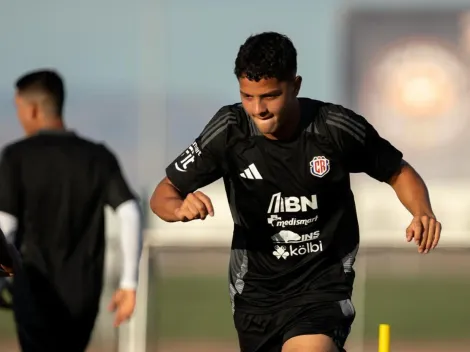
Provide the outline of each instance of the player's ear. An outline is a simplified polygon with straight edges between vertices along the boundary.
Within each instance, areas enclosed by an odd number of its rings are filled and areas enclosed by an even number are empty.
[[[299,94],[302,82],[302,77],[300,76],[296,76],[294,80],[294,91],[296,97]]]
[[[39,117],[40,107],[38,103],[36,102],[32,102],[29,107],[29,115],[31,119],[31,120],[35,120]]]

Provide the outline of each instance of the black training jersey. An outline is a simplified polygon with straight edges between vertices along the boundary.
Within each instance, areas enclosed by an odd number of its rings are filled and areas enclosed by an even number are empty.
[[[101,292],[105,244],[104,223],[104,205],[109,205],[114,209],[127,200],[135,198],[123,177],[117,159],[104,145],[94,143],[78,136],[72,132],[51,132],[41,133],[14,143],[4,148],[0,164],[0,211],[13,215],[18,219],[18,229],[15,236],[16,246],[20,249],[26,274],[28,274],[33,291],[40,292],[46,281],[57,288],[60,301],[72,310],[78,310],[85,305],[96,304]],[[55,303],[60,302],[56,296]]]
[[[363,172],[380,181],[387,181],[400,167],[403,154],[381,137],[365,119],[352,111],[338,105],[302,98],[300,102],[302,114],[301,121],[294,137],[287,141],[270,140],[262,136],[240,103],[221,108],[190,147],[167,167],[167,176],[184,195],[223,177],[234,224],[230,269],[230,292],[234,309],[254,313],[312,302],[350,298],[354,277],[353,265],[359,242],[359,230],[353,194],[350,187],[350,173]]]

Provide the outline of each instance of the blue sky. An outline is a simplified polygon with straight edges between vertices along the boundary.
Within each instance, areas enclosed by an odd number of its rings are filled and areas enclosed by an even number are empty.
[[[0,17],[0,51],[2,58],[0,69],[0,145],[22,136],[12,106],[13,84],[16,78],[26,71],[41,67],[54,67],[65,76],[68,92],[66,118],[69,125],[93,139],[103,140],[118,153],[129,177],[135,185],[150,185],[161,176],[164,165],[186,147],[220,106],[238,100],[237,83],[232,72],[234,59],[240,44],[251,34],[267,30],[281,31],[292,38],[299,52],[299,72],[304,78],[303,95],[341,103],[338,91],[339,79],[338,68],[341,25],[345,7],[360,4],[382,6],[390,3],[381,0],[341,1],[337,0],[297,1],[294,7],[291,2],[270,0],[227,2],[212,0],[195,1],[187,0],[158,1],[154,0],[83,0],[79,2],[52,0],[4,1]],[[455,5],[465,1],[454,0]]]
[[[274,3],[270,1],[227,3],[211,0],[205,0],[206,7],[202,7],[200,2],[181,0],[162,2],[147,0],[129,1],[121,0],[83,1],[79,2],[44,0],[40,2],[30,1],[8,2],[3,4],[0,25],[2,64],[0,68],[0,115],[2,122],[0,141],[2,145],[20,136],[21,132],[15,119],[12,101],[12,86],[16,78],[26,71],[41,67],[54,67],[65,76],[68,92],[66,118],[69,125],[94,139],[105,140],[119,154],[129,176],[136,183],[147,183],[159,174],[164,164],[188,144],[221,105],[231,103],[238,99],[237,83],[233,75],[233,62],[239,46],[250,34],[266,30],[278,30],[291,36],[299,50],[299,65],[305,78],[304,93],[326,98],[332,95],[333,83],[329,76],[334,64],[327,52],[331,51],[332,34],[335,27],[331,20],[334,7],[330,1],[311,3],[303,0],[294,10],[287,2]],[[139,175],[142,164],[146,165],[145,176]],[[291,18],[285,18],[285,13],[292,13]]]

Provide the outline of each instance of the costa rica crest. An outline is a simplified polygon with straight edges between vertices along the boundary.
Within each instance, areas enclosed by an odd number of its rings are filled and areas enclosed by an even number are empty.
[[[310,163],[310,171],[313,176],[320,177],[320,178],[327,174],[330,170],[330,162],[326,157],[322,156],[314,156]]]

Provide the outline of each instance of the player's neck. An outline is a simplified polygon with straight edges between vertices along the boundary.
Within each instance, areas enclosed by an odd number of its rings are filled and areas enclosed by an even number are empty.
[[[48,119],[44,121],[41,125],[41,130],[58,131],[62,131],[66,130],[66,127],[61,118],[56,118],[52,119]]]
[[[292,107],[290,114],[289,112],[289,117],[284,124],[280,126],[279,130],[272,134],[266,134],[265,137],[269,139],[276,140],[288,140],[292,138],[296,134],[301,118],[301,113],[300,104],[298,100],[296,100]]]

